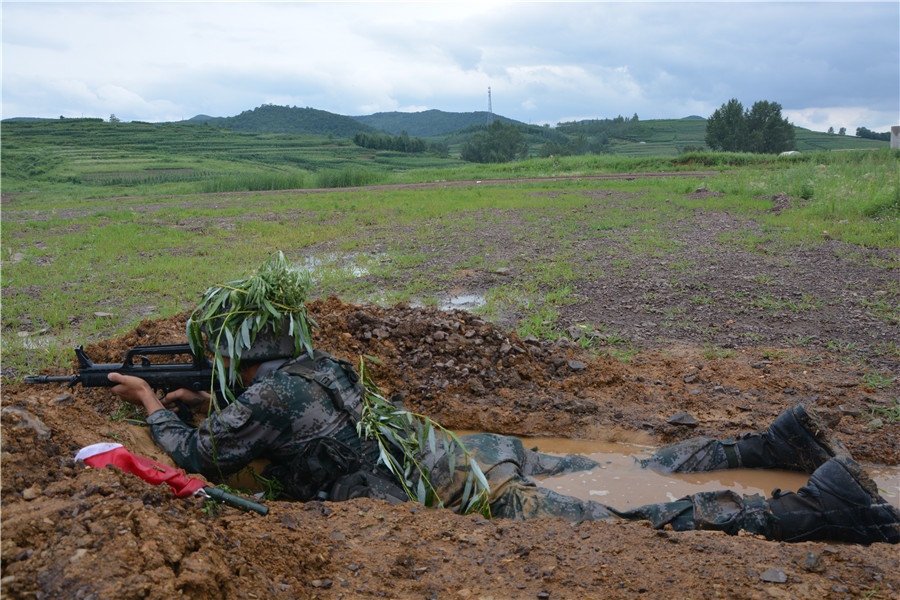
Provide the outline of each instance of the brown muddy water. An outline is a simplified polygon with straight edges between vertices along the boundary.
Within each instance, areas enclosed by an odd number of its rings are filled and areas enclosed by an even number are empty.
[[[635,459],[650,456],[657,448],[625,443],[617,443],[545,437],[521,438],[526,447],[550,454],[581,454],[601,463],[601,467],[592,470],[551,477],[534,478],[538,484],[558,492],[587,500],[594,500],[621,510],[652,503],[671,501],[696,492],[729,489],[742,494],[759,494],[770,498],[773,489],[796,491],[808,481],[810,475],[789,471],[744,469],[726,470],[707,473],[679,474],[662,474],[639,467]],[[900,508],[900,467],[863,464],[877,484],[882,496],[890,503]]]

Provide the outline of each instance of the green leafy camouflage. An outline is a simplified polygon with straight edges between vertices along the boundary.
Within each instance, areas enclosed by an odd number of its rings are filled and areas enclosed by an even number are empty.
[[[409,412],[387,401],[380,393],[361,358],[359,365],[360,377],[366,389],[363,399],[361,418],[357,424],[359,435],[365,439],[376,441],[379,451],[379,461],[393,473],[410,499],[431,507],[448,507],[456,503],[458,511],[464,514],[478,512],[490,519],[490,486],[477,460],[472,457],[459,437],[426,416]],[[463,480],[461,492],[450,505],[432,483],[434,461],[427,457],[448,456],[448,470],[456,474],[457,460]]]
[[[290,267],[281,251],[268,259],[248,278],[210,287],[187,321],[187,336],[193,352],[198,355],[204,351],[204,334],[206,338],[206,346],[213,354],[214,377],[230,399],[235,399],[231,390],[238,382],[241,359],[259,361],[280,356],[291,357],[299,355],[302,349],[312,356],[312,328],[316,325],[309,316],[304,303],[311,285],[310,273]],[[229,365],[225,365],[224,357],[229,359]]]

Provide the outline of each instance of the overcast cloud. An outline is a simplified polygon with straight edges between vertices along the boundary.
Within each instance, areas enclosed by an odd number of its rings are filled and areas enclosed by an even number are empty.
[[[487,89],[492,88],[493,112],[528,123],[554,123],[576,119],[639,115],[641,119],[706,116],[733,96],[749,107],[756,100],[779,101],[791,122],[817,131],[845,126],[851,134],[861,125],[880,132],[900,123],[900,2],[892,1],[868,3],[598,2],[311,3],[125,2],[91,3],[2,2],[2,116],[74,117],[85,116],[150,121],[178,120],[199,114],[230,116],[266,103],[315,108],[346,115],[433,109],[464,112],[488,109]]]

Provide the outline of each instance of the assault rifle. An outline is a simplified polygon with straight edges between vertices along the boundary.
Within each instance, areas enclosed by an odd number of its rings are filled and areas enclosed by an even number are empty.
[[[28,384],[68,383],[70,387],[78,383],[86,387],[111,387],[118,385],[107,378],[108,374],[114,372],[141,378],[153,389],[164,394],[182,388],[197,391],[209,390],[213,375],[213,367],[206,357],[194,355],[189,344],[175,344],[171,345],[137,346],[127,352],[124,362],[120,364],[95,364],[87,355],[80,344],[74,348],[79,365],[78,373],[70,376],[48,376],[42,375],[26,376],[23,381]],[[269,511],[267,507],[211,486],[204,486],[203,491],[206,496],[243,510],[251,510],[264,515]],[[193,358],[191,363],[153,363],[149,356],[173,356],[189,355]],[[179,417],[185,418],[182,414],[186,407],[181,407],[176,411]]]
[[[210,389],[213,376],[213,368],[207,357],[194,355],[188,344],[171,344],[173,345],[136,346],[127,352],[124,362],[120,364],[95,364],[87,355],[81,345],[74,347],[79,366],[76,374],[69,376],[52,376],[40,375],[26,376],[23,381],[28,384],[68,383],[70,387],[79,383],[85,387],[112,387],[117,384],[108,379],[108,374],[114,372],[137,377],[147,382],[151,388],[164,394],[182,388],[198,392]],[[187,355],[192,356],[192,363],[155,363],[150,360],[150,356],[172,356]]]

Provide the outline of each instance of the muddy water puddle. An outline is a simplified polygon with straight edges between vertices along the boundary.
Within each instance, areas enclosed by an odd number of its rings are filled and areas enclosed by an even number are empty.
[[[448,310],[457,309],[470,310],[484,305],[486,301],[484,295],[472,294],[464,294],[460,295],[451,296],[442,301],[440,305],[441,310]]]
[[[384,255],[362,255],[354,253],[349,254],[333,253],[328,253],[323,255],[314,255],[303,258],[297,264],[298,268],[320,275],[325,272],[332,271],[342,273],[351,278],[358,278],[368,275],[372,261],[379,261]]]
[[[538,484],[563,494],[603,503],[622,510],[647,504],[674,500],[695,492],[728,489],[744,494],[759,494],[769,498],[773,489],[796,491],[808,481],[808,474],[786,471],[741,469],[689,474],[662,474],[639,467],[635,459],[650,456],[656,448],[623,443],[549,438],[521,438],[526,448],[535,448],[549,454],[580,454],[599,462],[601,466],[592,470],[551,477],[534,478]],[[900,507],[900,467],[889,467],[877,465],[864,465],[880,489],[883,497],[894,506]]]

